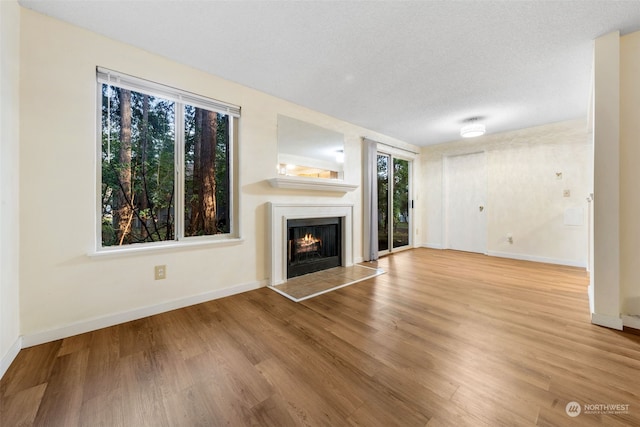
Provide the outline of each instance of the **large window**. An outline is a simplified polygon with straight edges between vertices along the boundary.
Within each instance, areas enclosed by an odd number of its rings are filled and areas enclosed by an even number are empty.
[[[97,69],[100,104],[100,200],[99,204],[100,232],[100,248],[115,247],[136,244],[152,244],[156,242],[215,239],[234,237],[237,232],[233,192],[233,155],[235,144],[236,124],[240,109],[237,107],[104,69]]]

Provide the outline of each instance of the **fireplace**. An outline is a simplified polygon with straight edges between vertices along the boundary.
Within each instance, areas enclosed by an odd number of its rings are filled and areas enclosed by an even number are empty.
[[[290,278],[342,265],[342,246],[341,242],[342,230],[342,218],[337,217],[317,218],[291,219],[287,221],[287,278]]]
[[[339,249],[341,266],[348,267],[354,265],[353,248],[353,204],[277,203],[268,203],[269,253],[270,257],[269,264],[269,286],[275,286],[286,282],[288,278],[289,240],[289,221],[297,220],[340,218],[339,242],[337,245]]]

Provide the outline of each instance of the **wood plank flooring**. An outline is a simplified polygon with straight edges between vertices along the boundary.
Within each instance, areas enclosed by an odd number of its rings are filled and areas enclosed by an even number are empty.
[[[586,273],[581,269],[511,260],[458,252],[417,249],[382,258],[378,263],[385,274],[297,304],[265,288],[22,350],[0,383],[0,425],[5,426],[376,426],[640,426],[640,336],[590,325]],[[630,405],[621,414],[585,413],[586,409],[600,413],[604,404]],[[580,403],[583,413],[570,418],[564,409],[571,400]]]

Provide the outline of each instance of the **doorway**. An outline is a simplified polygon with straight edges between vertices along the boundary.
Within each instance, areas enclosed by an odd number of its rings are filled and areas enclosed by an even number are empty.
[[[447,157],[444,194],[446,212],[444,216],[445,226],[445,234],[446,248],[470,252],[487,253],[487,208],[486,204],[487,180],[486,156],[484,152],[474,153]]]
[[[398,250],[411,247],[411,219],[412,201],[410,197],[412,161],[395,157],[389,154],[378,153],[377,158],[378,215],[378,252],[382,255]]]

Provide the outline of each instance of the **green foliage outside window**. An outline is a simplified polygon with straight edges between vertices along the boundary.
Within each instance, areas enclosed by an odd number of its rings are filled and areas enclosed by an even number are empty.
[[[230,233],[230,182],[229,117],[223,114],[102,83],[101,128],[101,238],[103,247],[172,240],[184,237]],[[176,175],[176,159],[179,152],[185,160],[178,167],[180,173]],[[180,183],[176,182],[176,176],[180,177]],[[181,229],[181,235],[176,234]]]

